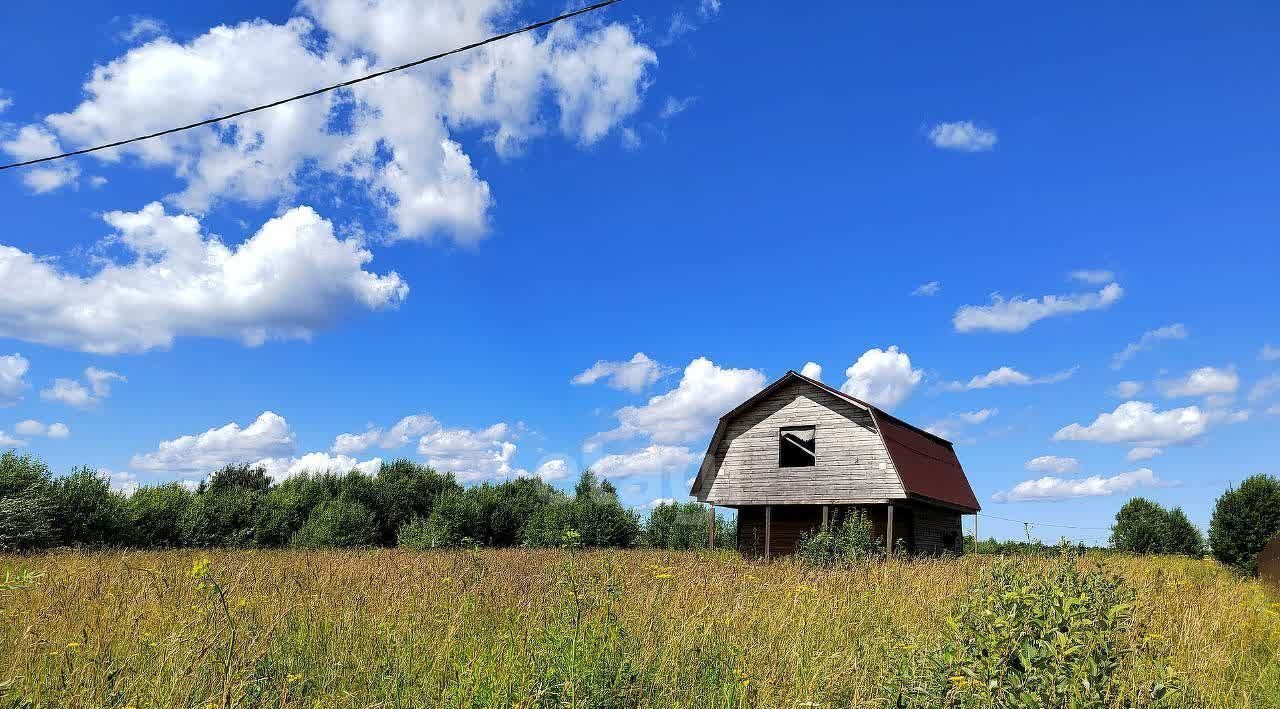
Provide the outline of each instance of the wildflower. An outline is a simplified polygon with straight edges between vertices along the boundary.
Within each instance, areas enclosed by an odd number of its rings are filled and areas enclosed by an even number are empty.
[[[210,564],[210,561],[206,556],[193,562],[192,568],[190,572],[190,577],[194,579],[198,578],[202,578],[208,574],[208,568]]]
[[[81,643],[77,642],[71,642],[67,644],[67,649],[72,649],[80,647]]]
[[[290,673],[286,675],[286,681],[289,685],[297,682],[302,679],[302,674],[297,674]]]

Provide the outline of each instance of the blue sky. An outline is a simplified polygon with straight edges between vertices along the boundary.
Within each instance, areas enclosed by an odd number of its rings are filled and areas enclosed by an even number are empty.
[[[538,473],[562,486],[588,464],[614,475],[629,504],[682,496],[718,415],[769,380],[815,361],[824,379],[950,437],[988,514],[1104,528],[1129,495],[1148,495],[1207,525],[1213,500],[1230,482],[1277,469],[1273,440],[1280,425],[1277,193],[1276,9],[1265,4],[1172,5],[1161,10],[1000,5],[947,14],[900,7],[771,7],[760,3],[628,1],[589,19],[346,93],[113,155],[0,174],[0,274],[0,425],[5,443],[39,454],[60,471],[83,463],[111,471],[117,484],[196,478],[221,462],[269,460],[274,472],[405,455],[460,470],[469,481]],[[0,81],[0,152],[24,159],[223,113],[458,45],[563,10],[563,4],[486,2],[376,3],[318,0],[173,8],[169,3],[34,5],[8,9],[0,61],[12,68]],[[981,532],[1018,538],[1023,527],[991,518]]]

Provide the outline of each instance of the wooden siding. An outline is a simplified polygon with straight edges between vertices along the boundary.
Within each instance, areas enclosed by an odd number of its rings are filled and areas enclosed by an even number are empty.
[[[963,537],[960,512],[921,503],[916,503],[912,506],[914,521],[913,553],[926,554],[959,553]]]
[[[798,381],[785,385],[727,423],[717,446],[707,459],[699,498],[715,504],[733,506],[771,504],[837,504],[872,503],[907,497],[869,412],[812,385]],[[785,426],[812,426],[816,429],[816,466],[783,468],[778,466],[780,428]]]

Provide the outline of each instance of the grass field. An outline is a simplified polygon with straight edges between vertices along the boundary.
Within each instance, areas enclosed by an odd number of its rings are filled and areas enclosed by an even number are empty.
[[[583,552],[508,550],[419,553],[375,549],[367,552],[229,551],[225,552],[63,553],[30,557],[0,557],[0,701],[5,706],[74,707],[483,707],[819,707],[892,706],[888,686],[900,668],[935,653],[948,631],[947,616],[981,582],[991,557],[883,562],[848,571],[816,571],[785,562],[766,566],[743,561],[732,553]],[[1243,581],[1210,562],[1175,558],[1106,556],[1100,562],[1135,588],[1141,663],[1126,661],[1129,673],[1168,671],[1181,688],[1173,706],[1280,707],[1280,619],[1274,599],[1257,582]],[[1061,562],[1043,559],[1016,562],[1031,571]]]

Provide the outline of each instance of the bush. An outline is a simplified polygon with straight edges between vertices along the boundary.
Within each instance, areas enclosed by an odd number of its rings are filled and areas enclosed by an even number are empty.
[[[226,486],[215,491],[211,486],[196,495],[183,515],[181,523],[182,545],[194,547],[251,547],[255,537],[254,523],[257,517],[258,505],[263,493],[237,486]]]
[[[616,489],[609,481],[600,479],[591,470],[584,470],[579,480],[572,499],[559,499],[543,507],[528,522],[524,536],[525,545],[541,547],[563,546],[566,539],[572,539],[575,545],[587,547],[632,547],[641,533],[638,515],[620,505]]]
[[[707,548],[710,519],[710,512],[705,506],[696,502],[658,504],[650,513],[644,527],[643,540],[646,545],[652,548],[679,550]],[[736,541],[736,526],[724,516],[716,515],[716,546],[720,548],[732,548]]]
[[[54,479],[49,495],[52,524],[58,545],[103,547],[127,543],[128,515],[127,502],[123,495],[110,489],[109,481],[88,468],[77,468],[70,475]]]
[[[1280,532],[1280,479],[1267,475],[1256,475],[1247,479],[1237,488],[1229,488],[1216,502],[1210,525],[1209,540],[1214,557],[1223,563],[1249,575],[1257,575],[1257,555],[1272,537]]]
[[[126,515],[129,521],[129,544],[141,547],[162,547],[179,545],[181,539],[182,521],[193,501],[193,493],[176,483],[163,485],[139,487],[128,500]]]
[[[862,560],[884,556],[884,543],[874,532],[870,519],[864,510],[855,509],[834,526],[826,525],[816,531],[805,533],[797,543],[796,556],[805,564],[826,568],[847,566]]]
[[[0,498],[0,552],[21,552],[47,548],[54,545],[56,541],[51,522],[51,516],[47,498],[38,494],[21,494]]]
[[[1200,529],[1191,522],[1180,507],[1176,507],[1168,512],[1167,531],[1167,538],[1165,546],[1165,553],[1176,554],[1194,557],[1199,557],[1203,555],[1205,546],[1204,536]]]
[[[1119,551],[1142,554],[1176,554],[1199,557],[1203,552],[1204,544],[1203,534],[1187,517],[1180,507],[1167,510],[1157,503],[1143,498],[1132,498],[1118,511],[1111,535],[1112,546]]]
[[[344,496],[322,502],[312,510],[303,526],[292,538],[292,546],[304,548],[370,546],[378,542],[378,531],[372,511],[365,505],[355,500]]]
[[[425,517],[429,515],[436,499],[445,492],[456,492],[462,489],[451,474],[442,474],[427,466],[404,459],[383,463],[373,483],[379,527],[385,544],[397,543],[398,532],[404,524],[416,517]]]
[[[1002,561],[957,606],[948,621],[950,631],[942,645],[905,657],[895,671],[890,700],[900,707],[1062,707],[1157,706],[1176,697],[1178,689],[1160,679],[1139,690],[1141,697],[1133,696],[1135,688],[1125,681],[1130,664],[1137,658],[1143,632],[1134,614],[1135,591],[1122,578],[1102,571],[1080,572],[1075,556],[1068,554],[1053,572],[1036,573],[1017,563]],[[1160,666],[1154,676],[1167,677],[1171,674],[1164,661],[1154,660]]]

